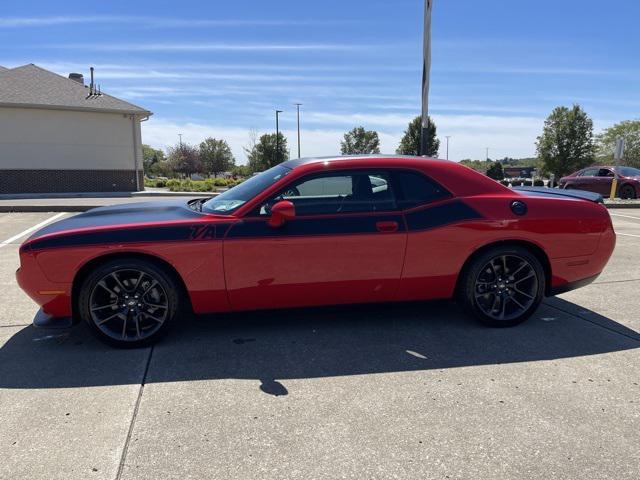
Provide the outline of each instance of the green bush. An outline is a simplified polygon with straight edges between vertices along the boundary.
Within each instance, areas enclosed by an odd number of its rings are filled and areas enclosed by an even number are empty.
[[[170,191],[199,192],[209,192],[216,191],[217,187],[226,186],[230,188],[242,182],[242,180],[218,179],[209,178],[204,180],[197,180],[185,179],[181,180],[177,179],[171,179],[166,181],[162,180],[155,180],[153,186],[162,187],[167,187]],[[146,186],[152,186],[148,182],[144,182]]]
[[[541,179],[536,179],[533,183],[534,186],[539,187],[544,187],[544,181]]]
[[[525,186],[529,187],[533,186],[533,182],[530,180],[526,180],[522,182],[523,186]]]
[[[508,180],[502,180],[498,183],[502,183],[501,184],[508,187],[510,183],[510,181]]]
[[[177,179],[171,179],[166,182],[166,187],[167,187],[172,191],[180,191],[181,181]]]

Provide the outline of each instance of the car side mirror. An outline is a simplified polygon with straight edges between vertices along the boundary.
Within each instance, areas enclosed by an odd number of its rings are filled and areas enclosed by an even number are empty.
[[[295,218],[295,206],[291,201],[283,200],[274,204],[271,208],[271,215],[268,221],[268,225],[274,228],[278,228],[284,225],[285,222],[294,218]]]

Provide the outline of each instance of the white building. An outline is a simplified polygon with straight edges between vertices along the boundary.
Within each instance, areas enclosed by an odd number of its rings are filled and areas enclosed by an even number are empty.
[[[140,126],[152,113],[137,106],[100,92],[91,85],[85,85],[82,74],[71,74],[67,78],[30,64],[12,69],[0,68],[0,193],[133,191],[143,189],[141,130]]]

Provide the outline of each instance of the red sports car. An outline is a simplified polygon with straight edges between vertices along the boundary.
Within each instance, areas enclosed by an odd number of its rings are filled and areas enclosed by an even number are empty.
[[[612,181],[615,176],[614,167],[610,166],[595,166],[583,169],[568,176],[561,178],[559,182],[559,187],[566,189],[576,189],[594,192],[602,195],[609,196],[612,184]],[[619,167],[618,170],[619,175],[617,196],[623,199],[637,199],[640,192],[640,169],[629,167]]]
[[[464,307],[484,323],[494,326],[511,326],[523,321],[535,311],[543,297],[588,284],[602,271],[615,246],[615,234],[607,211],[594,194],[548,189],[511,190],[477,172],[453,162],[412,157],[365,156],[292,160],[282,163],[209,200],[156,202],[97,208],[47,226],[27,240],[20,248],[21,265],[16,275],[20,285],[42,308],[33,322],[40,326],[71,325],[74,320],[84,320],[99,338],[115,346],[140,346],[156,341],[178,320],[182,309],[205,313],[337,304],[458,298]]]

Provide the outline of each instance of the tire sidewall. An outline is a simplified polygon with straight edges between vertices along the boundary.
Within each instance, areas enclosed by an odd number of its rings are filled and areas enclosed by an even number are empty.
[[[538,308],[544,297],[544,293],[546,289],[546,279],[544,269],[540,261],[535,255],[525,248],[514,246],[497,246],[489,249],[478,256],[470,263],[463,273],[462,292],[461,290],[462,299],[465,309],[484,324],[496,327],[508,327],[517,325],[528,319]],[[475,296],[475,292],[476,280],[482,268],[492,259],[503,255],[515,255],[520,257],[527,261],[533,268],[536,274],[538,283],[538,287],[534,301],[530,307],[518,317],[510,320],[497,320],[485,314],[478,305]]]
[[[620,186],[620,198],[623,199],[633,199],[636,197],[636,193],[634,187],[631,185],[627,184]],[[624,193],[627,193],[628,191],[629,195],[624,195]]]
[[[147,346],[156,342],[167,333],[174,323],[179,302],[177,286],[171,275],[163,269],[150,262],[133,258],[129,259],[124,258],[105,262],[99,266],[85,278],[80,289],[78,299],[78,309],[81,317],[88,325],[93,334],[106,344],[121,348],[137,348]],[[158,281],[165,291],[167,296],[169,305],[167,318],[159,329],[150,336],[141,340],[131,341],[123,341],[115,339],[102,332],[92,319],[90,311],[90,296],[97,283],[103,278],[113,272],[124,269],[135,269],[143,271],[152,276]]]

